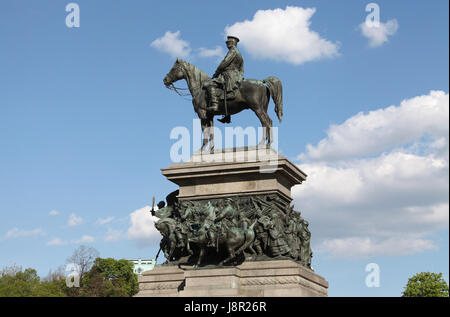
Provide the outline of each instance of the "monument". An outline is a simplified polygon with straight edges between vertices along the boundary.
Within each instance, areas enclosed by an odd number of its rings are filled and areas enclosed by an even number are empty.
[[[238,38],[229,36],[227,42],[229,52],[217,69],[212,79],[193,65],[178,59],[164,79],[164,85],[178,91],[173,84],[176,80],[185,79],[192,97],[194,108],[202,123],[203,141],[201,149],[192,156],[189,162],[176,163],[162,169],[162,174],[170,181],[178,185],[179,189],[171,193],[155,209],[153,201],[152,214],[159,219],[154,224],[162,236],[160,248],[166,259],[165,263],[139,275],[139,296],[281,296],[285,297],[308,296],[327,296],[328,282],[311,269],[312,252],[310,245],[311,234],[308,228],[308,223],[292,205],[291,188],[306,181],[307,175],[287,159],[272,149],[272,122],[267,113],[270,96],[275,104],[275,111],[280,121],[282,116],[282,88],[280,80],[273,76],[261,80],[243,79],[243,59],[237,48]],[[232,115],[246,109],[252,109],[260,120],[264,130],[262,139],[258,146],[215,150],[212,126],[214,115],[222,115],[221,122],[230,124]]]

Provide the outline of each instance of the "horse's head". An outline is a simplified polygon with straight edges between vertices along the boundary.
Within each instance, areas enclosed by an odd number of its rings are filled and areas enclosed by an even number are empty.
[[[177,58],[173,66],[169,72],[164,78],[163,81],[165,86],[167,87],[177,81],[185,77],[185,76],[182,65],[184,63],[179,59]]]

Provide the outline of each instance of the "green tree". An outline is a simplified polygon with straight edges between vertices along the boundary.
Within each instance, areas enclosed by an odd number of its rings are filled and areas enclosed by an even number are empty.
[[[117,260],[110,258],[97,258],[89,272],[86,273],[82,281],[82,287],[80,291],[80,296],[111,297],[125,297],[132,296],[138,292],[138,281],[136,276],[133,271],[133,265],[130,261],[122,259],[121,260]]]
[[[406,285],[402,294],[403,297],[449,297],[449,287],[447,283],[443,278],[441,273],[422,272],[415,275],[409,279],[407,285]]]
[[[65,296],[65,294],[62,290],[63,281],[59,280],[41,282],[40,278],[37,274],[36,269],[28,268],[23,271],[21,267],[13,266],[4,268],[0,273],[0,297],[58,297]]]
[[[29,268],[23,271],[21,267],[18,267],[14,265],[14,266],[4,268],[0,274],[0,296],[5,297],[27,297],[34,296],[38,287],[40,282],[40,278],[37,274],[36,270]]]

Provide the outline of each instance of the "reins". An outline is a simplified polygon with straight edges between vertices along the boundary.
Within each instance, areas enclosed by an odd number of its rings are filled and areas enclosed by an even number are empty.
[[[173,82],[168,85],[165,87],[176,92],[178,95],[183,97],[191,95],[191,96],[192,98],[192,94],[191,94],[189,88],[182,88],[174,86],[174,84]],[[185,75],[184,74],[186,81],[187,79],[186,70],[182,65],[182,69]],[[201,86],[201,84],[197,87],[191,88],[194,90],[198,90]],[[182,93],[179,91],[184,91],[188,90],[189,92],[190,93]],[[171,81],[173,80],[172,76],[170,76],[172,74],[168,74],[169,76]],[[184,98],[187,100],[190,100],[186,98]]]

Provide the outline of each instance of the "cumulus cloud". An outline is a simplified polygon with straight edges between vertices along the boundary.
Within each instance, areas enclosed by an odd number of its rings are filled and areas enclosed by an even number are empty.
[[[108,228],[107,232],[104,238],[104,241],[107,242],[116,242],[122,239],[123,235],[121,231],[120,230],[116,230],[109,228]]]
[[[102,225],[108,224],[109,223],[115,219],[114,215],[109,217],[105,218],[98,218],[97,220],[97,224]]]
[[[391,106],[366,113],[360,113],[348,119],[342,124],[330,126],[327,132],[327,137],[319,142],[316,146],[307,145],[307,152],[300,155],[299,159],[307,161],[333,161],[366,155],[372,155],[398,147],[419,140],[423,137],[430,137],[434,142],[426,142],[427,147],[434,147],[433,151],[448,148],[449,102],[449,95],[442,91],[432,91],[428,94],[416,97],[402,101],[399,106]]]
[[[41,229],[40,228],[31,230],[25,230],[15,227],[8,231],[5,235],[5,239],[23,238],[30,237],[36,237],[45,235],[46,233]]]
[[[180,38],[180,31],[173,32],[167,31],[163,36],[155,40],[151,44],[151,46],[161,51],[169,54],[173,57],[187,58],[190,54],[191,50],[189,43],[185,41]]]
[[[213,49],[201,48],[198,49],[198,56],[207,58],[208,57],[213,57],[222,58],[225,56],[225,52],[223,48],[221,46],[217,46]]]
[[[71,227],[80,225],[83,221],[83,219],[82,218],[77,216],[76,214],[72,213],[69,218],[68,222],[68,226],[70,226]]]
[[[448,229],[449,188],[448,115],[449,101],[447,93],[432,90],[429,94],[405,100],[398,107],[392,106],[352,117],[342,124],[330,127],[327,138],[320,141],[317,146],[308,146],[307,151],[299,156],[305,161],[298,166],[309,175],[305,184],[293,187],[294,200],[310,223],[314,244],[317,250],[336,256],[369,257],[379,255],[406,255],[436,249],[436,244],[427,237],[434,233]]]
[[[77,239],[69,240],[71,241],[64,240],[58,237],[54,238],[46,243],[47,246],[61,246],[70,244],[74,244],[91,243],[95,241],[95,238],[89,235],[83,235],[81,238]]]
[[[152,216],[150,212],[151,208],[150,206],[147,206],[136,210],[130,214],[130,226],[127,232],[127,238],[131,240],[135,240],[140,246],[153,245],[160,240],[161,236],[153,224],[159,219],[156,217]]]
[[[304,8],[287,6],[284,10],[280,8],[272,10],[258,10],[254,15],[252,20],[246,20],[242,22],[238,22],[225,28],[225,34],[239,37],[241,40],[240,44],[254,57],[262,59],[268,59],[287,62],[296,65],[300,65],[306,62],[337,56],[338,54],[339,45],[323,38],[316,32],[310,29],[311,19],[316,11],[316,8]]]
[[[46,243],[47,246],[59,246],[68,244],[68,242],[63,240],[59,238],[55,238],[51,240]]]
[[[76,244],[85,243],[91,243],[95,241],[95,238],[89,235],[84,235],[79,239],[72,240],[72,243]]]
[[[394,256],[400,256],[413,254],[420,251],[437,249],[437,247],[433,241],[413,238],[407,239],[400,237],[391,238],[379,241],[369,237],[365,238],[356,237],[354,238],[336,239],[324,241],[321,246],[321,250],[330,253],[333,257],[338,257],[344,254],[348,257],[355,258],[368,258],[379,255]]]
[[[364,22],[359,26],[363,36],[369,39],[369,47],[378,47],[388,41],[388,37],[393,35],[397,32],[398,28],[398,23],[396,19],[392,19],[385,23],[379,22],[378,25],[374,25]]]
[[[55,216],[60,214],[60,212],[56,210],[51,210],[49,213],[50,216]]]

